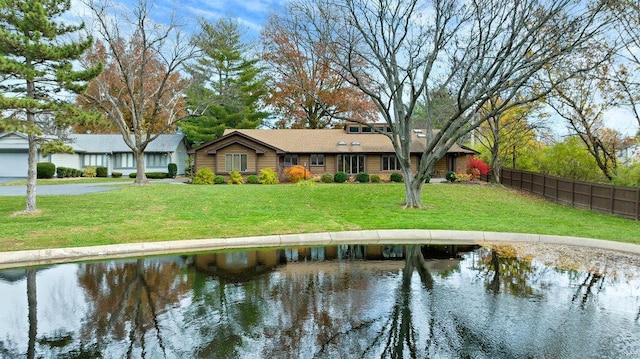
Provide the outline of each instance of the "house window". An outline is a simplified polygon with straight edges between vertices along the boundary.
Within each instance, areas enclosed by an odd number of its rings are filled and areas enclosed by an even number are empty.
[[[313,154],[311,155],[310,156],[310,166],[323,166],[325,165],[325,161],[324,154]]]
[[[372,128],[370,127],[363,126],[361,129],[362,133],[370,133],[372,132]]]
[[[152,167],[163,168],[167,167],[168,163],[167,161],[169,157],[164,154],[160,153],[152,153],[150,154],[145,154],[145,165],[148,167]]]
[[[235,170],[239,172],[247,172],[247,165],[248,161],[247,154],[225,154],[225,171],[228,172]]]
[[[401,170],[401,167],[398,159],[397,156],[393,155],[386,155],[382,156],[382,170],[385,171],[396,171]]]
[[[292,154],[286,154],[284,157],[284,167],[289,167],[298,165],[298,155]]]
[[[359,133],[360,131],[360,127],[358,126],[349,126],[348,128],[348,132],[351,133]]]
[[[106,166],[106,156],[103,154],[85,154],[83,157],[83,167],[87,167],[90,166],[94,167],[99,166]]]
[[[119,153],[115,154],[115,168],[136,168],[136,162],[133,153]]]
[[[337,172],[344,172],[348,174],[356,174],[360,172],[365,172],[365,155],[340,155],[337,159]]]

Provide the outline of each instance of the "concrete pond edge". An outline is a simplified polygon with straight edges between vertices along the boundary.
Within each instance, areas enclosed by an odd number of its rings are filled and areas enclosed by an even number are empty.
[[[415,244],[430,245],[443,244],[447,245],[458,244],[466,244],[489,245],[495,243],[529,243],[562,245],[586,247],[640,255],[640,245],[634,244],[587,238],[551,235],[494,232],[443,230],[365,230],[363,231],[350,231],[241,237],[237,238],[217,238],[120,244],[82,247],[59,248],[4,252],[0,252],[0,269],[71,262],[163,255],[179,253],[191,253],[212,250],[255,248],[311,246],[350,244],[401,244],[408,245]]]

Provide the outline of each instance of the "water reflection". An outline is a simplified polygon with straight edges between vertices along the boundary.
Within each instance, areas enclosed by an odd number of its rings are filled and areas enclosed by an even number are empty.
[[[203,253],[188,256],[126,260],[0,271],[0,358],[46,357],[83,358],[233,358],[270,357],[287,358],[382,357],[386,358],[467,357],[479,358],[544,357],[640,357],[640,261],[635,257],[602,252],[578,252],[574,249],[504,246],[477,248],[410,246],[343,246]],[[567,260],[573,258],[592,258],[586,261]]]

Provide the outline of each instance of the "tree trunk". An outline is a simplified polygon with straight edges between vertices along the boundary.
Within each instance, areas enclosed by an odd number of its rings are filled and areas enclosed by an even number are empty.
[[[27,353],[27,358],[35,358],[35,349],[37,337],[37,305],[36,282],[36,269],[32,268],[27,270],[27,292],[28,310],[29,332],[29,337]]]
[[[403,204],[404,208],[423,208],[423,204],[421,200],[421,194],[423,182],[418,179],[411,177],[411,173],[409,173],[410,178],[407,178],[407,174],[408,173],[404,173],[405,177],[404,184],[405,182],[405,200]]]
[[[28,138],[28,162],[27,183],[26,200],[25,213],[32,213],[36,211],[36,190],[37,168],[37,148],[35,139],[35,135],[29,133]]]
[[[144,154],[143,150],[133,151],[136,159],[136,176],[134,184],[144,185],[149,183],[149,182],[146,176],[146,170],[144,158]]]
[[[500,177],[501,167],[499,153],[499,145],[495,141],[491,151],[491,163],[490,182],[496,184],[500,184]]]

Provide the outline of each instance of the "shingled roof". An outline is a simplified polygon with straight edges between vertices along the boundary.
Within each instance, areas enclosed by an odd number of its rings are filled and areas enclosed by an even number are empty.
[[[270,130],[252,129],[229,129],[224,132],[223,138],[231,137],[234,133],[239,133],[274,147],[286,153],[390,153],[394,152],[391,141],[385,135],[376,133],[348,133],[341,129],[274,129]],[[412,136],[412,147],[411,152],[420,153],[424,151],[426,140],[414,132]],[[475,151],[455,145],[447,152],[452,153],[475,153]]]
[[[68,144],[73,148],[75,152],[84,153],[114,153],[131,152],[131,150],[126,144],[121,134],[73,134],[68,137],[72,142]],[[174,152],[180,143],[184,138],[184,134],[162,134],[150,143],[144,151],[148,153],[153,152]]]

